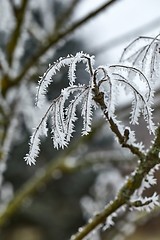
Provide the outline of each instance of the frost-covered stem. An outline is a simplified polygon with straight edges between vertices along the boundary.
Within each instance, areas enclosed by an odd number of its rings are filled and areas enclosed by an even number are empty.
[[[121,134],[120,130],[119,130],[117,125],[112,118],[108,116],[107,108],[104,102],[104,93],[100,92],[99,93],[99,88],[95,85],[94,89],[93,90],[95,94],[94,99],[100,106],[106,118],[110,125],[111,130],[114,132],[118,139],[122,147],[127,148],[134,154],[137,155],[140,160],[143,160],[145,156],[139,149],[138,147],[132,145],[127,143],[126,140],[126,136]]]
[[[89,232],[90,233],[93,230],[99,225],[104,223],[106,219],[106,217],[110,215],[114,212],[121,206],[126,202],[122,202],[117,198],[115,201],[108,205],[108,206],[103,212],[96,214],[92,220],[87,224],[83,227],[81,227],[77,233],[71,237],[71,240],[80,240],[87,236]]]
[[[122,135],[119,130],[117,125],[116,124],[113,120],[112,118],[108,118],[108,113],[104,113],[107,118],[108,122],[110,123],[110,127],[113,132],[115,133],[118,138],[119,142],[120,143],[122,147],[127,148],[134,154],[137,155],[140,160],[143,160],[145,156],[139,149],[138,147],[131,145],[133,144],[129,144],[126,142],[126,138],[125,135]]]
[[[100,7],[93,11],[83,18],[79,20],[72,25],[62,31],[57,32],[56,34],[54,33],[52,37],[50,36],[49,35],[48,41],[45,45],[41,47],[35,55],[29,60],[20,73],[14,80],[8,79],[6,84],[6,79],[2,80],[2,91],[3,95],[5,95],[8,89],[18,84],[22,79],[28,71],[31,68],[37,65],[39,60],[41,56],[47,52],[47,50],[54,46],[67,36],[80,27],[88,21],[104,10],[108,7],[109,7],[118,0],[111,0],[109,1],[108,1]]]
[[[117,210],[122,206],[129,203],[130,198],[135,191],[135,190],[139,188],[141,184],[143,179],[150,170],[156,165],[160,163],[160,158],[158,157],[160,149],[160,126],[157,130],[157,134],[153,145],[147,155],[145,155],[144,161],[140,161],[136,169],[133,173],[131,173],[129,177],[118,193],[114,201],[104,208],[104,210],[93,217],[93,219],[88,222],[85,226],[80,228],[80,230],[76,234],[71,237],[71,240],[81,240],[97,227],[102,224],[105,223],[107,217]]]

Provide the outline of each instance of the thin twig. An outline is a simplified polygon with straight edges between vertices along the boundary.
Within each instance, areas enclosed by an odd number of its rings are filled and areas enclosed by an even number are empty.
[[[56,34],[54,33],[52,37],[49,37],[48,42],[38,50],[38,52],[29,60],[20,73],[14,80],[12,79],[2,79],[1,83],[1,87],[3,95],[5,95],[8,89],[18,84],[23,78],[30,68],[34,67],[38,62],[41,56],[47,52],[47,50],[54,46],[67,36],[80,27],[84,24],[85,24],[91,19],[96,16],[104,10],[110,6],[118,0],[110,0],[97,9],[93,11],[85,17],[80,20],[76,21],[73,25]]]
[[[23,0],[21,5],[20,9],[16,9],[16,25],[14,30],[7,45],[7,52],[8,62],[10,66],[12,64],[13,56],[15,49],[17,46],[18,40],[20,37],[21,28],[24,20],[27,9],[28,0]]]

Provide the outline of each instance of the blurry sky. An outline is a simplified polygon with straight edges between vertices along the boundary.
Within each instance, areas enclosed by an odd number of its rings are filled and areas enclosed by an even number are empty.
[[[88,49],[92,51],[92,49],[99,49],[103,45],[102,54],[99,54],[98,59],[101,63],[101,64],[105,64],[104,60],[107,56],[107,61],[111,61],[111,63],[118,60],[123,49],[127,44],[140,35],[155,36],[160,30],[160,1],[156,0],[119,0],[108,8],[108,10],[105,10],[79,30],[77,34],[84,39],[84,37],[88,45]],[[75,13],[75,18],[78,19],[85,15],[97,7],[102,5],[107,0],[82,0],[79,7]],[[122,43],[115,47],[113,43],[114,48],[107,47],[107,43],[112,43],[117,37],[122,36],[127,33],[131,33],[129,38],[124,37]]]

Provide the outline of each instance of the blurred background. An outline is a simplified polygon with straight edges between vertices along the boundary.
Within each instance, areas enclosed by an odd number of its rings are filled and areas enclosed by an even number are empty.
[[[130,42],[140,36],[150,36],[154,37],[159,33],[160,27],[160,2],[156,0],[116,0],[112,1],[78,0],[69,0],[65,1],[59,0],[0,0],[0,85],[1,89],[0,98],[0,210],[0,239],[5,240],[60,240],[69,239],[71,235],[75,233],[79,227],[86,223],[87,219],[92,216],[94,212],[101,210],[107,203],[113,199],[123,183],[126,177],[136,166],[137,160],[127,150],[121,149],[100,112],[96,112],[92,126],[92,132],[87,136],[81,138],[81,128],[82,120],[78,120],[76,124],[76,131],[69,147],[64,150],[54,150],[50,136],[42,141],[40,155],[35,166],[27,166],[23,159],[28,150],[28,144],[32,129],[37,122],[34,106],[37,82],[40,76],[46,71],[47,67],[59,58],[82,51],[91,55],[95,55],[95,66],[118,63],[123,50]],[[160,240],[160,232],[159,227],[160,221],[159,208],[149,214],[133,212],[121,213],[116,222],[116,226],[103,232],[99,231],[91,239],[107,239],[120,240],[124,239],[137,240],[141,239],[152,240]],[[54,83],[49,87],[48,100],[53,99],[59,95],[61,89],[68,85],[66,67],[54,77]],[[122,96],[121,103],[117,111],[118,118],[127,124],[129,120],[129,102]],[[140,126],[134,128],[136,132],[138,141],[143,141],[147,149],[151,140],[142,119]],[[87,83],[88,77],[84,70],[83,64],[79,64],[77,70],[77,78],[80,83]],[[160,85],[156,90],[155,113],[154,112],[155,121],[159,121],[160,97]],[[10,206],[6,212],[9,201]],[[155,186],[154,190],[159,191]]]

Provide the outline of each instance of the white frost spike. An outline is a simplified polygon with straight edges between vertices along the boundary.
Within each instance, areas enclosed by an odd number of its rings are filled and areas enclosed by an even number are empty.
[[[93,95],[92,93],[92,89],[89,88],[86,93],[84,97],[84,99],[82,103],[82,112],[81,114],[83,118],[83,124],[82,135],[86,135],[90,132],[91,128],[92,112],[92,104],[93,100],[92,99]]]
[[[75,97],[70,103],[66,110],[66,118],[65,122],[66,128],[66,135],[67,135],[66,137],[67,141],[71,141],[70,140],[72,136],[73,131],[74,133],[74,123],[77,119],[76,112],[76,108],[78,104],[82,101],[83,97],[84,97],[87,90],[86,86],[85,88],[84,86],[81,91],[79,92],[81,93],[77,93],[77,95]]]
[[[141,54],[145,51],[146,47],[150,44],[153,39],[154,38],[145,37],[141,36],[137,38],[128,45],[124,50],[121,56],[120,60],[121,62],[124,61],[132,61],[130,60],[135,59],[137,58],[139,53],[141,53]]]
[[[121,57],[121,61],[124,62],[129,62],[134,66],[142,71],[147,77],[150,81],[151,84],[153,85],[158,78],[160,68],[159,61],[159,54],[160,38],[160,34],[159,34],[155,37],[139,37],[129,44],[125,49]]]
[[[135,68],[121,65],[113,65],[108,67],[106,66],[101,66],[96,69],[97,74],[100,70],[103,76],[97,83],[100,87],[100,91],[104,93],[104,102],[107,107],[106,111],[108,114],[108,118],[113,117],[112,118],[116,117],[115,114],[116,107],[118,104],[118,100],[120,95],[119,90],[122,86],[128,95],[128,92],[132,97],[132,108],[130,120],[130,124],[137,124],[141,113],[144,117],[144,118],[148,124],[148,128],[150,133],[154,133],[155,129],[154,124],[152,120],[152,112],[151,105],[153,101],[153,92],[151,88],[150,84],[148,80],[142,72]],[[144,88],[139,88],[140,84],[143,84]]]
[[[76,64],[80,62],[84,62],[82,63],[86,64],[86,71],[90,73],[90,71],[91,69],[89,68],[93,66],[94,62],[94,56],[89,56],[89,55],[82,52],[78,52],[75,56],[70,64],[68,73],[69,83],[71,86],[75,83],[76,77],[75,73],[76,69]],[[90,61],[90,66],[89,65],[88,61],[89,63]]]
[[[89,55],[82,52],[78,52],[75,57],[73,55],[69,55],[65,58],[61,58],[56,62],[52,65],[49,65],[49,67],[42,77],[40,79],[38,83],[39,84],[36,99],[36,104],[38,107],[42,107],[43,105],[44,99],[47,92],[47,90],[48,86],[52,83],[53,79],[53,77],[61,68],[65,66],[69,66],[69,71],[68,75],[69,79],[69,84],[72,86],[74,84],[76,76],[75,75],[76,68],[76,64],[81,61],[86,64],[87,68],[87,71],[89,71],[88,61],[92,62],[91,63],[91,67],[92,67],[93,61],[93,55],[91,58]]]
[[[122,209],[120,207],[120,209],[114,212],[110,215],[107,217],[105,224],[102,229],[104,231],[115,225],[114,218],[117,218],[119,210],[121,212]]]
[[[33,133],[30,139],[29,148],[29,152],[24,158],[27,164],[31,166],[31,165],[36,163],[36,160],[34,160],[38,157],[40,149],[39,147],[40,143],[40,137],[43,136],[47,136],[47,132],[48,130],[46,124],[47,119],[50,111],[52,107],[52,104],[48,109],[47,111],[41,120],[38,126],[35,128]]]
[[[56,71],[60,71],[61,67],[66,66],[67,66],[72,62],[73,58],[73,56],[69,56],[66,58],[62,58],[58,60],[60,61],[55,62],[52,66],[51,64],[45,73],[44,73],[43,77],[41,77],[39,82],[37,83],[39,84],[36,99],[36,104],[38,107],[42,107],[45,96],[46,95],[48,86],[52,83],[53,79],[51,78],[58,72]]]
[[[76,64],[81,61],[83,60],[81,58],[83,53],[81,52],[82,53],[77,53],[76,56],[75,56],[70,64],[68,74],[69,81],[70,85],[73,85],[75,83],[76,77],[75,73],[76,69]]]
[[[68,145],[67,144],[67,143],[65,139],[64,125],[63,124],[64,118],[62,113],[64,112],[60,111],[60,100],[56,102],[54,108],[53,108],[52,125],[52,136],[54,147],[58,149],[59,147],[63,148]]]
[[[109,118],[113,116],[114,116],[116,106],[116,102],[118,93],[118,87],[117,89],[116,84],[113,83],[111,79],[110,80],[110,94],[109,99],[108,110],[108,114]]]
[[[117,94],[119,86],[124,86],[127,92],[129,92],[133,95],[132,105],[131,120],[131,124],[138,124],[138,120],[141,112],[143,114],[144,118],[148,124],[148,128],[150,133],[154,133],[155,132],[155,128],[154,124],[152,120],[152,111],[151,107],[150,107],[153,101],[153,93],[149,82],[142,72],[137,69],[130,67],[119,65],[111,65],[110,68],[112,72],[112,78],[109,78],[110,84],[109,100],[114,103],[114,101],[116,105],[116,101],[114,99],[114,94]],[[141,83],[145,83],[145,91],[140,89],[139,88],[139,84]],[[132,72],[134,73],[134,77],[130,78],[129,79],[130,73],[128,77],[128,72]],[[114,112],[114,109],[112,106],[112,116]],[[117,87],[111,87],[113,84]],[[111,81],[110,79],[112,79],[112,83]],[[113,97],[113,101],[112,101],[112,97]]]
[[[29,147],[30,147],[29,152],[24,158],[25,162],[26,160],[27,165],[30,165],[30,167],[33,163],[35,166],[36,161],[35,158],[37,158],[39,154],[40,149],[39,147],[40,143],[40,139],[39,138],[40,132],[36,129],[33,133],[33,135],[31,137]]]
[[[138,196],[142,195],[142,194],[144,190],[149,188],[157,183],[157,180],[154,175],[155,171],[159,170],[160,164],[158,164],[153,168],[151,169],[147,175],[146,175],[141,184],[141,186],[136,192],[136,193]]]
[[[160,206],[159,197],[159,196],[155,191],[154,194],[150,197],[145,197],[143,198],[141,197],[136,200],[137,201],[141,202],[141,206],[135,207],[132,208],[135,209],[139,211],[144,211],[151,212],[156,206]]]

